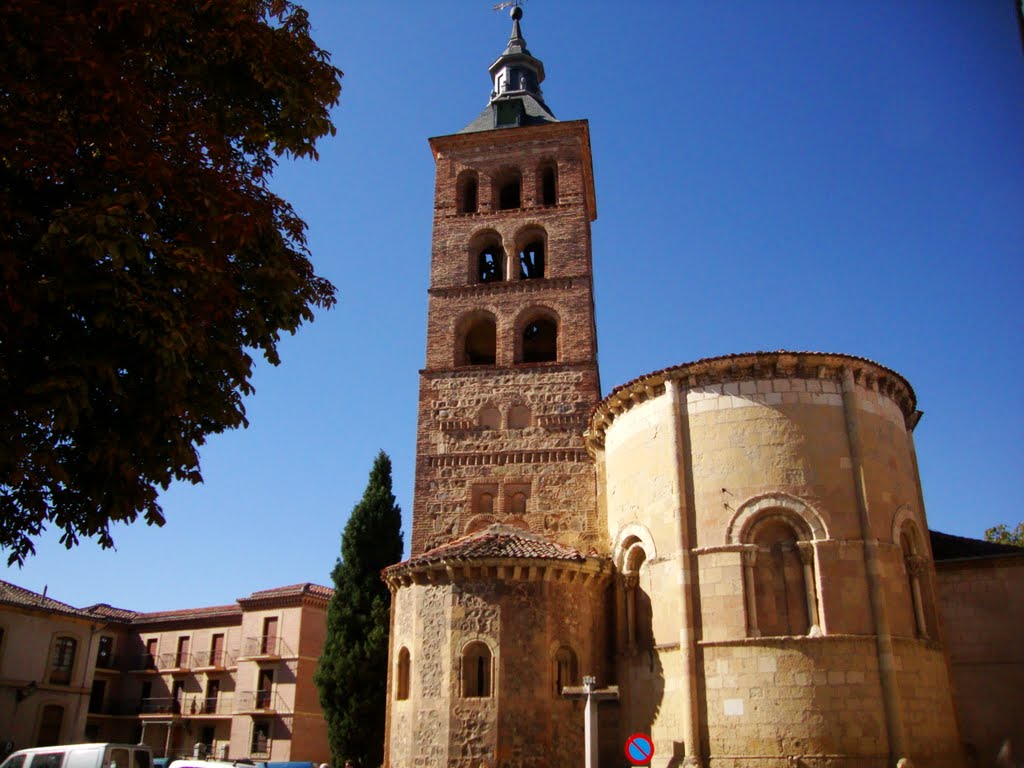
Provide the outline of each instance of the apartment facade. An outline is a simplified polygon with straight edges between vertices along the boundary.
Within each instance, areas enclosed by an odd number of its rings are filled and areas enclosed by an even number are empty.
[[[10,740],[16,748],[80,740],[138,742],[149,744],[159,757],[192,754],[198,745],[209,756],[275,761],[306,760],[323,763],[329,759],[327,733],[312,675],[325,639],[329,588],[307,583],[256,592],[229,605],[145,613],[98,604],[78,609],[0,581],[0,740]]]

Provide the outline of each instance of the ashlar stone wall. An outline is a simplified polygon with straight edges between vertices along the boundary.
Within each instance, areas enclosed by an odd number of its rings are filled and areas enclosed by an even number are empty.
[[[388,764],[393,768],[478,768],[482,765],[516,768],[546,768],[582,764],[583,718],[579,705],[561,698],[556,691],[556,655],[561,648],[570,648],[575,656],[574,679],[563,684],[578,684],[581,674],[593,674],[606,683],[608,679],[606,607],[607,567],[594,560],[584,567],[508,559],[498,562],[437,570],[414,576],[394,591],[393,663],[402,648],[410,650],[411,684],[407,700],[396,700],[392,682]],[[482,697],[464,695],[462,656],[472,643],[484,643],[491,652],[490,691]]]

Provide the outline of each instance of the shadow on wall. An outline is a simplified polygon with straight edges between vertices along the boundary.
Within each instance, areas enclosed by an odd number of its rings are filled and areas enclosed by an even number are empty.
[[[660,711],[665,689],[665,678],[660,656],[654,646],[652,621],[653,613],[650,595],[639,585],[632,588],[632,600],[633,618],[627,633],[626,646],[618,651],[620,699],[619,737],[616,754],[611,756],[612,764],[621,763],[626,739],[634,733],[651,734],[652,727]],[[681,760],[673,761],[670,765],[681,764]]]

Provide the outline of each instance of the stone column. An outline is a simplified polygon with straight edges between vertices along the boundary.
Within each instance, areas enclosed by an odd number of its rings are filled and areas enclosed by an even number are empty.
[[[756,546],[750,546],[742,552],[745,606],[746,610],[746,628],[748,637],[761,637],[758,625],[754,573],[754,569],[758,551]]]
[[[878,557],[878,540],[871,529],[866,474],[863,462],[864,453],[860,431],[856,386],[853,372],[848,368],[843,368],[841,389],[850,455],[863,550],[870,608],[875,631],[880,683],[891,759],[890,765],[905,757],[905,734],[897,688],[895,661],[890,627],[881,584],[881,569]]]
[[[693,502],[692,481],[688,469],[689,440],[688,417],[684,390],[680,382],[669,380],[664,383],[672,417],[670,422],[674,433],[674,465],[677,469],[676,494],[676,517],[678,529],[679,563],[682,612],[680,634],[680,650],[684,679],[681,694],[683,698],[683,720],[681,728],[685,751],[682,765],[695,768],[703,764],[700,740],[701,704],[698,694],[699,663],[695,606],[699,598],[699,586],[691,533],[692,518],[695,513]]]
[[[920,583],[920,577],[924,573],[927,562],[925,558],[915,555],[910,555],[905,560],[908,573],[910,577],[911,596],[918,636],[924,638],[928,638],[928,630],[923,608],[923,604]]]
[[[821,636],[817,605],[817,599],[813,543],[809,541],[799,541],[797,545],[798,553],[802,563],[805,587],[805,596],[810,636]]]

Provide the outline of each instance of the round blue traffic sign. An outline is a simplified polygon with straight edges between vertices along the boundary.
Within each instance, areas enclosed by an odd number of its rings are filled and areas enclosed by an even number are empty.
[[[628,738],[625,745],[625,753],[627,758],[631,764],[636,766],[649,764],[654,752],[653,743],[649,735],[637,733]]]

